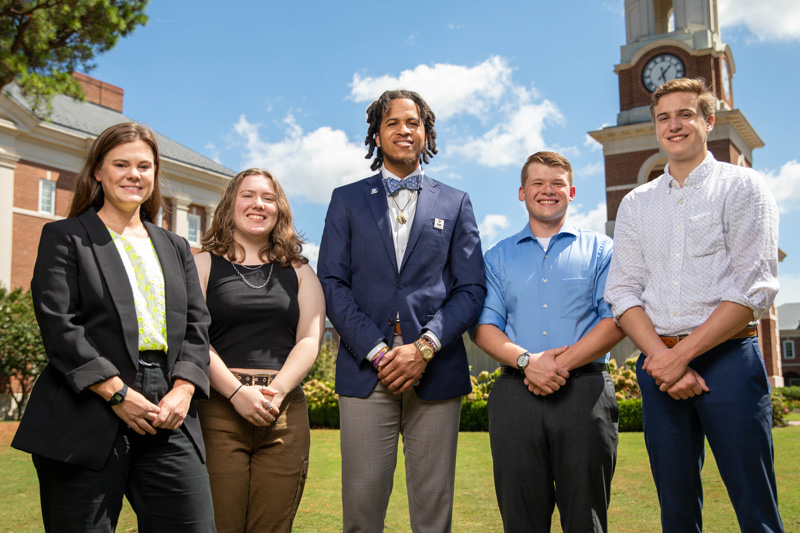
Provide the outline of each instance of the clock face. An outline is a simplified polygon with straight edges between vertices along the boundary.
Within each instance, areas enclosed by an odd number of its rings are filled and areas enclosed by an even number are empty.
[[[729,100],[731,96],[731,82],[728,64],[725,56],[723,55],[721,58],[721,81],[723,92],[725,99]]]
[[[648,91],[653,92],[660,86],[669,81],[685,76],[685,67],[681,59],[672,54],[664,53],[651,58],[645,65],[642,75],[642,80],[644,85]]]

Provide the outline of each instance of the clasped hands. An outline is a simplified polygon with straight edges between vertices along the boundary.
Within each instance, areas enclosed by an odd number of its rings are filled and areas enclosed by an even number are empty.
[[[396,394],[400,394],[411,388],[422,376],[428,364],[423,358],[418,348],[413,343],[399,346],[390,350],[384,355],[377,368],[378,372],[378,379],[391,391]]]
[[[244,385],[230,400],[230,401],[237,413],[249,422],[257,426],[267,426],[273,423],[279,415],[282,402],[286,394],[272,384],[266,387],[260,386],[252,386]]]
[[[533,394],[540,396],[545,396],[553,393],[560,389],[566,382],[566,380],[569,376],[569,372],[556,362],[556,357],[565,352],[570,347],[566,346],[550,349],[539,353],[531,354],[528,364],[524,370],[524,383]]]
[[[116,415],[137,433],[143,435],[147,433],[156,435],[156,428],[172,430],[177,429],[182,425],[190,406],[195,387],[192,383],[181,379],[176,379],[171,390],[165,395],[157,405],[151,402],[136,390],[129,388],[124,401],[112,408]]]
[[[646,356],[642,367],[655,381],[661,391],[667,393],[674,399],[687,399],[709,391],[708,387],[704,379],[670,348],[665,346]]]

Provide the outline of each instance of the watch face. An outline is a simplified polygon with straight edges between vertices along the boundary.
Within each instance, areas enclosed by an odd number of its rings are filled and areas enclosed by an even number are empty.
[[[651,58],[645,65],[642,75],[642,80],[644,85],[648,91],[653,92],[660,86],[674,79],[684,77],[685,75],[685,67],[681,59],[672,54],[664,53]]]
[[[518,368],[523,369],[526,367],[529,361],[529,355],[527,352],[520,355],[517,360],[517,364]]]

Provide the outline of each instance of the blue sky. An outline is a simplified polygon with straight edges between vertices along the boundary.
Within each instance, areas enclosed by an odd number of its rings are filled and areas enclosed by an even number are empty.
[[[576,199],[569,209],[574,223],[603,232],[605,213],[603,151],[586,133],[615,122],[619,106],[618,83],[613,70],[625,40],[623,0],[413,2],[402,5],[377,2],[306,2],[175,0],[153,0],[148,8],[149,23],[99,58],[91,76],[125,88],[124,114],[237,171],[254,165],[272,170],[290,194],[298,229],[308,238],[307,253],[314,261],[332,188],[371,175],[363,143],[366,132],[365,108],[383,89],[402,87],[419,91],[436,113],[439,153],[426,168],[427,174],[470,193],[486,249],[527,222],[524,207],[518,200],[519,170],[527,155],[541,149],[559,150],[570,159],[575,170]],[[753,3],[748,0],[718,0],[723,41],[731,46],[736,69],[733,79],[734,104],[744,113],[767,146],[754,152],[754,166],[764,174],[781,208],[780,246],[788,255],[781,265],[779,304],[800,301],[800,150],[791,107],[800,89],[800,3],[792,0]]]

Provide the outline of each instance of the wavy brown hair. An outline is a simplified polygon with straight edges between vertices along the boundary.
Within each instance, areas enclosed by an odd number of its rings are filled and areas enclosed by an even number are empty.
[[[375,152],[375,157],[369,168],[376,170],[383,164],[383,154],[375,139],[375,135],[380,132],[380,126],[384,114],[390,110],[391,102],[396,99],[408,99],[413,101],[419,110],[420,119],[423,124],[427,138],[425,147],[421,156],[423,162],[427,164],[438,151],[436,146],[435,115],[428,105],[417,92],[406,90],[387,90],[379,98],[370,104],[366,111],[368,127],[368,132],[364,143],[368,150],[368,154],[364,157],[370,160]]]
[[[308,259],[301,254],[305,241],[294,229],[292,213],[288,199],[280,183],[269,171],[256,168],[251,168],[241,172],[230,181],[215,211],[212,225],[202,238],[202,250],[218,256],[227,257],[234,262],[244,259],[244,250],[234,239],[234,219],[233,214],[235,201],[240,185],[246,177],[256,175],[263,176],[271,181],[275,189],[278,214],[276,225],[270,233],[268,241],[259,252],[259,258],[263,261],[277,261],[283,266],[287,266],[308,263]]]
[[[90,149],[83,167],[77,176],[71,205],[67,217],[77,217],[91,207],[99,210],[104,204],[104,194],[101,183],[97,181],[96,174],[108,152],[119,145],[136,141],[142,141],[150,147],[153,153],[155,167],[153,192],[147,200],[140,206],[140,219],[153,222],[163,204],[163,199],[160,187],[160,160],[159,151],[155,135],[149,127],[141,124],[131,122],[117,124],[106,129],[96,138]]]
[[[698,99],[698,106],[706,119],[715,114],[716,99],[706,84],[704,78],[676,78],[660,86],[652,95],[650,110],[651,119],[655,122],[655,109],[661,98],[669,94],[677,92],[686,92],[695,94]]]

